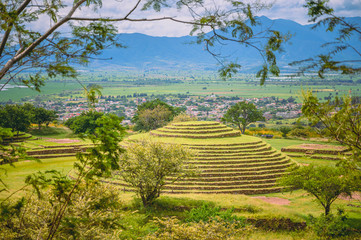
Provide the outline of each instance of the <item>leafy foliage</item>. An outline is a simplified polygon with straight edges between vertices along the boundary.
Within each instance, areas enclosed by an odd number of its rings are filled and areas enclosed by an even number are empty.
[[[313,125],[322,126],[322,133],[326,136],[339,142],[343,145],[348,146],[353,153],[348,160],[348,164],[354,164],[353,169],[356,169],[360,161],[361,151],[361,120],[360,116],[361,110],[361,104],[357,103],[352,104],[352,99],[350,96],[346,96],[340,99],[336,98],[334,102],[328,101],[324,102],[320,102],[317,97],[310,91],[303,93],[304,101],[302,108],[303,116],[309,120]]]
[[[191,151],[179,145],[161,143],[150,139],[143,139],[138,141],[128,143],[126,152],[120,157],[121,175],[122,179],[131,186],[142,200],[143,204],[145,207],[151,204],[155,199],[159,197],[162,189],[166,183],[166,178],[171,177],[173,178],[173,182],[181,178],[194,174],[188,165],[187,167],[184,162],[192,156]]]
[[[79,210],[81,216],[74,213],[73,209],[76,204],[81,204],[82,200],[86,201],[85,195],[91,192],[96,185],[100,177],[109,176],[112,171],[120,169],[118,160],[123,150],[119,145],[125,130],[121,127],[119,118],[113,115],[107,115],[97,119],[95,123],[99,127],[95,129],[94,133],[86,136],[93,143],[93,147],[88,149],[85,153],[79,152],[76,157],[78,161],[74,163],[73,180],[61,172],[54,170],[35,173],[27,177],[25,183],[33,188],[34,192],[45,207],[38,207],[41,214],[35,215],[35,220],[23,218],[13,224],[8,226],[6,222],[0,223],[8,227],[10,232],[24,234],[24,236],[36,237],[41,235],[43,239],[53,239],[60,232],[74,238],[84,235],[95,236],[97,233],[87,226],[89,224],[93,226],[105,229],[109,227],[114,228],[114,219],[110,218],[112,211],[100,211],[101,219],[96,218],[92,219],[94,209],[90,209],[92,206],[104,210],[108,207],[112,208],[112,201],[113,197],[108,198],[104,195],[98,192],[93,196],[97,197],[93,205],[84,204]],[[28,198],[20,207],[18,203],[12,204],[8,203],[9,199],[5,199],[0,204],[7,212],[16,210],[24,213],[19,216],[25,216],[32,203]],[[85,231],[89,230],[89,232],[78,232],[78,230]],[[103,207],[99,204],[103,204],[108,205]],[[35,227],[31,224],[37,222]],[[5,222],[10,219],[4,218]],[[105,228],[104,224],[109,224]],[[23,230],[17,230],[23,227]],[[115,218],[119,218],[118,214]]]
[[[200,207],[191,209],[188,213],[188,217],[184,220],[187,222],[198,222],[202,221],[205,222],[209,222],[213,220],[221,219],[226,222],[231,223],[236,223],[240,225],[237,227],[244,227],[245,225],[244,223],[245,219],[241,217],[238,217],[232,214],[233,213],[233,209],[229,209],[225,211],[221,211],[221,207],[213,207],[208,204],[204,204]]]
[[[137,111],[132,120],[136,124],[134,130],[138,131],[142,130],[147,131],[155,129],[163,126],[170,122],[174,117],[180,113],[181,109],[173,107],[162,101],[158,99],[153,100],[145,102],[137,106]]]
[[[174,218],[168,218],[156,219],[155,222],[160,228],[153,234],[148,235],[145,239],[152,240],[184,239],[195,240],[230,240],[241,239],[245,237],[249,234],[252,229],[249,225],[240,229],[237,222],[230,224],[218,217],[215,218],[208,222],[201,221],[197,223],[196,222],[188,223],[181,223],[178,219]]]
[[[336,216],[332,214],[326,215],[322,214],[322,215],[316,218],[312,216],[310,216],[310,223],[311,227],[318,236],[327,239],[344,236],[347,236],[350,232],[350,228],[346,222],[347,218],[345,214],[342,210],[338,209],[338,212]]]
[[[166,107],[158,105],[153,109],[145,109],[140,112],[138,116],[138,120],[134,129],[137,130],[142,130],[147,131],[159,128],[160,127],[164,126],[169,122],[172,117],[172,113]]]
[[[122,204],[117,189],[111,186],[106,186],[99,184],[92,184],[88,186],[82,185],[78,188],[87,191],[76,191],[71,197],[71,202],[65,212],[63,219],[60,223],[58,233],[59,239],[110,239],[118,236],[120,225],[120,221],[122,214]],[[0,225],[2,230],[0,233],[0,239],[45,239],[47,234],[50,230],[51,225],[57,209],[61,208],[62,202],[56,200],[54,192],[49,191],[44,193],[41,199],[35,197],[23,198],[13,203],[0,204]]]
[[[359,25],[348,21],[343,17],[335,15],[333,9],[327,5],[328,0],[307,0],[305,6],[308,10],[308,15],[310,18],[309,22],[317,22],[313,28],[316,28],[322,25],[326,26],[326,31],[332,32],[337,30],[338,34],[336,39],[323,45],[323,47],[327,47],[332,49],[326,54],[321,54],[315,57],[291,63],[291,65],[301,65],[300,69],[301,73],[308,71],[317,70],[320,77],[323,78],[325,73],[330,71],[333,72],[340,72],[343,74],[349,74],[360,73],[361,68],[356,65],[361,62],[361,51],[351,44],[350,38],[353,34],[361,38],[361,29]],[[357,57],[354,59],[339,60],[338,56],[345,50],[351,50]]]
[[[92,111],[88,111],[86,112],[82,112],[79,116],[73,117],[67,120],[64,124],[64,125],[68,127],[76,134],[94,134],[96,129],[101,126],[97,125],[97,120],[103,116],[104,116],[104,113],[100,112]]]
[[[351,196],[351,193],[359,188],[360,180],[359,176],[350,173],[345,169],[337,167],[327,166],[320,166],[308,165],[310,166],[296,167],[291,170],[289,174],[285,175],[281,180],[280,183],[287,188],[294,189],[303,189],[311,195],[315,197],[318,203],[321,204],[327,216],[330,212],[332,203],[342,194],[345,194]]]
[[[57,116],[56,112],[53,110],[48,110],[44,108],[40,107],[36,107],[29,103],[22,104],[24,105],[16,104],[12,105],[8,104],[4,106],[0,106],[0,126],[6,128],[11,128],[13,132],[26,131],[30,128],[31,123],[38,124],[38,128],[40,129],[42,123],[47,125],[52,121],[56,120]]]
[[[281,126],[279,129],[279,131],[283,132],[282,133],[282,137],[287,137],[287,134],[293,130],[289,127],[287,126]]]
[[[225,123],[231,123],[237,126],[243,134],[245,132],[247,125],[253,122],[261,120],[265,120],[261,111],[257,110],[256,106],[253,103],[249,102],[242,101],[237,103],[229,108],[221,120]]]
[[[182,122],[193,121],[197,121],[197,118],[186,114],[187,113],[181,113],[179,114],[173,118],[173,122]]]
[[[41,125],[45,123],[46,125],[47,126],[48,126],[50,122],[54,121],[57,119],[57,115],[55,111],[53,110],[47,110],[44,108],[34,108],[34,109],[32,112],[32,122],[38,124],[38,129],[41,129]]]
[[[29,128],[31,124],[31,113],[27,111],[26,110],[23,106],[19,105],[10,105],[8,104],[0,108],[0,126],[4,128],[8,128],[12,129],[13,132],[27,131]]]

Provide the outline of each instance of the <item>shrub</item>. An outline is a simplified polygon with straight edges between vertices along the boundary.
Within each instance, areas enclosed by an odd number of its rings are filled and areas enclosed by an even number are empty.
[[[306,228],[306,223],[304,222],[296,222],[288,218],[277,216],[257,216],[259,217],[252,218],[248,218],[246,222],[251,224],[257,228],[259,228],[268,231],[278,231],[283,230],[290,231],[301,230]]]
[[[343,211],[339,209],[337,215],[335,216],[331,214],[326,215],[322,214],[320,217],[316,218],[311,215],[310,216],[310,225],[314,232],[320,237],[327,239],[335,237],[345,236],[349,234],[350,232],[350,228],[347,224],[346,222],[347,218]]]
[[[229,209],[225,211],[221,211],[221,207],[213,207],[208,204],[203,204],[202,206],[198,208],[194,208],[190,211],[188,213],[188,218],[185,219],[186,222],[201,222],[199,221],[207,222],[211,221],[217,218],[219,218],[226,222],[231,223],[236,223],[240,226],[244,226],[245,219],[241,217],[238,217],[232,214],[234,210],[235,209]]]
[[[294,129],[291,131],[289,133],[290,136],[296,137],[309,138],[310,136],[309,130],[308,132],[306,129],[294,128],[296,129]]]
[[[197,121],[197,118],[193,116],[188,115],[185,113],[180,113],[180,114],[176,116],[173,118],[173,122],[182,122],[193,121]]]
[[[282,137],[287,137],[287,135],[292,129],[290,127],[286,126],[283,126],[279,128],[279,131],[283,132],[282,133]]]
[[[95,184],[89,185],[84,195],[77,191],[72,197],[71,203],[65,211],[64,219],[60,223],[56,238],[59,239],[113,239],[118,235],[119,229],[119,224],[122,217],[122,213],[121,208],[123,205],[117,188],[110,185]],[[51,227],[49,224],[54,216],[53,206],[59,207],[59,203],[53,200],[49,190],[41,199],[31,196],[27,199],[23,198],[17,202],[0,205],[0,239],[46,239]]]
[[[245,131],[246,136],[247,135],[256,136],[269,135],[273,135],[273,137],[278,138],[282,137],[281,136],[281,132],[273,130],[272,130],[265,128],[250,128],[250,129]]]
[[[159,227],[155,233],[149,235],[144,239],[151,240],[161,240],[178,239],[201,240],[229,240],[242,239],[252,231],[252,227],[250,226],[239,228],[237,224],[235,223],[230,224],[221,219],[222,218],[217,217],[208,222],[199,221],[201,222],[181,223],[177,218],[173,217],[169,218],[156,219],[155,222]]]

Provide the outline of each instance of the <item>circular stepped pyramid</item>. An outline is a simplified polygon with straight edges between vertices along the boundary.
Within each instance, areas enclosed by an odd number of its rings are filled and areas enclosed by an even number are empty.
[[[157,140],[167,143],[177,143],[186,146],[195,151],[195,157],[186,163],[196,166],[200,173],[195,177],[179,180],[175,183],[171,183],[172,178],[168,178],[169,182],[163,189],[163,193],[172,193],[176,194],[187,193],[221,193],[244,194],[260,194],[280,191],[282,189],[275,185],[276,180],[284,174],[288,167],[294,163],[284,154],[274,149],[259,138],[244,135],[240,136],[240,132],[217,122],[199,121],[187,122],[175,123],[150,132]],[[126,184],[117,181],[117,184],[127,187]],[[136,140],[138,135],[134,135],[130,140]]]

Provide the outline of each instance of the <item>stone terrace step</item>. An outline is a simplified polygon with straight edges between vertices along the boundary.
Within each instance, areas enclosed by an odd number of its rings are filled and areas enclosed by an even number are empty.
[[[207,178],[197,177],[185,178],[180,180],[179,182],[207,182],[205,183],[214,182],[219,182],[240,181],[250,181],[263,180],[267,180],[276,179],[284,175],[284,172],[278,172],[280,173],[264,174],[256,174],[229,176],[208,176]],[[167,178],[167,180],[174,180],[171,178]]]
[[[76,156],[76,153],[72,153],[74,154],[64,154],[58,155],[54,154],[46,155],[33,155],[32,157],[40,159],[56,158],[68,157],[72,157]]]
[[[237,146],[254,145],[262,143],[265,143],[261,140],[259,141],[248,142],[242,143],[234,143],[218,144],[192,144],[185,144],[187,143],[181,144],[185,146],[202,147],[222,147]]]
[[[214,185],[219,186],[238,185],[255,184],[276,183],[277,178],[273,178],[271,179],[263,179],[257,180],[259,179],[253,180],[233,181],[224,181],[210,182],[190,181],[178,181],[170,184],[170,186],[184,186],[182,185],[193,186],[191,185],[201,186]]]
[[[186,130],[178,130],[162,128],[158,128],[157,131],[165,133],[170,133],[177,134],[181,133],[182,134],[197,134],[195,135],[204,134],[220,133],[224,133],[234,131],[232,128],[213,129],[203,130],[205,129],[199,130],[192,129]]]
[[[291,160],[285,158],[279,161],[261,162],[251,163],[231,164],[219,164],[215,165],[207,163],[202,165],[198,164],[196,165],[197,167],[197,169],[222,169],[233,168],[237,169],[244,168],[260,167],[265,166],[280,165],[289,163],[290,161]]]
[[[231,186],[232,185],[226,186],[171,186],[165,185],[163,189],[166,190],[172,189],[173,191],[178,190],[222,190],[226,190],[245,189],[249,189],[247,188],[256,189],[260,189],[269,188],[274,186],[274,183],[270,183],[268,184],[256,184],[238,185],[239,186],[235,185]]]
[[[199,126],[179,126],[169,125],[162,128],[173,130],[198,130],[215,129],[223,129],[228,128],[227,126],[223,125],[217,125]]]
[[[26,153],[30,156],[37,155],[47,155],[63,153],[76,153],[80,151],[84,152],[87,149],[83,148],[66,148],[62,149],[48,149],[33,151],[29,151]]]
[[[202,168],[201,170],[201,174],[208,173],[221,173],[228,174],[226,173],[235,174],[245,174],[251,172],[256,172],[274,170],[279,170],[288,168],[291,164],[292,163],[283,163],[279,164],[273,165],[268,165],[254,166],[250,165],[248,168],[247,166],[236,168],[238,167],[224,168]]]
[[[270,193],[279,192],[283,189],[280,187],[269,187],[271,188],[255,189],[246,189],[242,188],[233,190],[222,190],[204,191],[194,190],[190,191],[184,190],[183,191],[179,190],[173,191],[175,190],[166,190],[161,192],[163,193],[182,194],[244,194],[248,195],[259,194],[263,194]]]
[[[285,172],[287,168],[287,166],[285,166],[282,168],[270,169],[258,170],[239,172],[217,172],[219,173],[211,172],[203,173],[203,172],[198,175],[198,178],[219,177],[223,177],[240,176],[252,176],[263,175],[268,174],[266,175],[272,174]]]
[[[196,153],[196,156],[201,157],[219,157],[246,156],[263,156],[275,154],[281,154],[274,150],[267,150],[263,151],[251,152],[251,153],[243,151],[233,152],[225,151],[227,152],[213,152],[213,155],[212,152],[205,151],[199,152]],[[289,156],[288,153],[287,155]]]
[[[157,130],[154,130],[150,132],[150,136],[151,135],[162,137],[172,137],[191,138],[205,138],[203,139],[212,138],[216,138],[231,137],[238,136],[241,134],[237,131],[233,131],[225,133],[221,132],[223,133],[204,134],[198,134],[196,135],[192,134],[174,133],[169,133],[161,132]]]
[[[285,158],[285,156],[279,153],[278,154],[262,156],[248,156],[240,157],[242,156],[235,157],[229,156],[231,157],[195,157],[194,159],[198,160],[199,161],[210,161],[221,160],[219,161],[226,160],[243,160],[241,159],[248,160],[267,159],[274,160],[278,160],[284,158]]]
[[[175,126],[181,126],[179,127],[190,126],[192,127],[197,126],[209,126],[222,125],[218,122],[214,122],[208,121],[210,122],[183,122],[173,123],[170,125]]]
[[[219,152],[223,151],[236,152],[238,151],[241,152],[241,150],[246,151],[248,151],[261,148],[266,147],[270,149],[270,145],[269,145],[266,143],[262,143],[260,144],[248,146],[218,146],[220,147],[212,146],[187,146],[188,148],[201,151],[214,151]]]

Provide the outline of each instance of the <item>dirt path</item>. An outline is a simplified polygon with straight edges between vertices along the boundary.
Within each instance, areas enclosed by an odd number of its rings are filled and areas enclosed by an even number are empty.
[[[61,143],[69,143],[80,142],[80,140],[76,139],[67,139],[69,138],[62,139],[46,138],[42,138],[45,139],[45,140],[50,142]]]
[[[351,194],[353,195],[352,196],[351,198],[348,196],[342,196],[344,195],[339,196],[340,199],[345,200],[350,200],[348,201],[352,200],[356,200],[361,201],[361,192],[355,192]]]
[[[291,202],[287,199],[275,197],[258,196],[256,197],[251,197],[254,198],[260,199],[266,202],[271,204],[282,205],[289,205],[290,203]]]
[[[304,149],[313,150],[321,150],[328,149],[339,150],[341,151],[347,148],[344,148],[346,147],[340,146],[326,145],[320,144],[302,144],[297,146]]]

